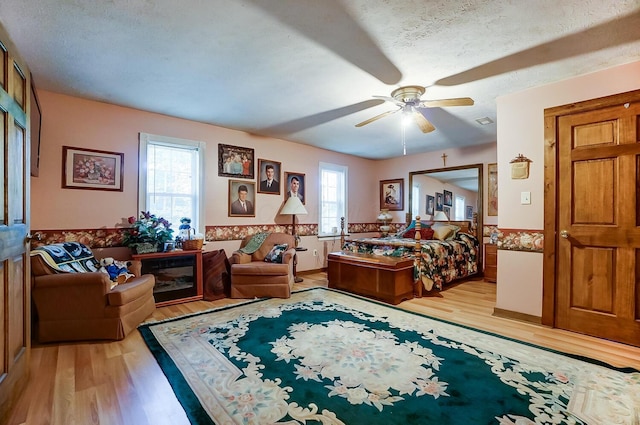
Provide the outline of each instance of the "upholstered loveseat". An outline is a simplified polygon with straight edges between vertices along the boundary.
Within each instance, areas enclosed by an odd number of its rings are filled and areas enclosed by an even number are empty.
[[[121,340],[156,310],[153,294],[155,279],[151,274],[141,275],[141,263],[130,260],[132,252],[127,248],[107,248],[91,250],[82,244],[73,242],[49,245],[46,253],[42,248],[34,248],[31,253],[32,297],[36,309],[37,337],[40,342],[84,340]],[[128,272],[134,275],[125,282],[117,285],[111,280],[108,274],[98,271],[98,260],[105,257],[111,257],[118,260],[128,260]]]
[[[231,298],[240,298],[269,297],[289,298],[294,283],[295,239],[292,235],[281,233],[270,233],[255,252],[254,236],[247,236],[242,241],[239,250],[233,252],[229,260],[231,264]],[[281,262],[264,261],[274,246],[287,244],[287,248],[281,253]],[[254,252],[248,253],[242,251],[243,249]]]

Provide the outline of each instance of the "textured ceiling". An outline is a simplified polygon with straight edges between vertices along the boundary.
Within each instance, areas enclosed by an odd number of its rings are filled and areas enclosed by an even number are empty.
[[[265,136],[275,137],[369,158],[389,158],[403,155],[401,114],[391,115],[358,129],[355,124],[386,111],[397,109],[395,105],[371,97],[375,95],[388,96],[393,89],[405,85],[429,86],[423,100],[469,96],[475,100],[474,106],[425,109],[424,115],[437,127],[432,133],[422,134],[414,123],[403,131],[407,154],[480,144],[496,141],[496,123],[481,127],[475,120],[484,116],[496,120],[496,97],[640,59],[640,4],[638,0],[523,0],[503,1],[421,0],[151,0],[1,0],[0,20],[31,69],[36,86],[42,89],[208,123]]]

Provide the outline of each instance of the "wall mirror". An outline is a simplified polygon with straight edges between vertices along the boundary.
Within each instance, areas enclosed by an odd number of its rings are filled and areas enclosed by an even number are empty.
[[[473,164],[471,165],[459,166],[409,172],[409,201],[408,210],[413,219],[417,214],[424,220],[432,220],[438,211],[443,211],[451,221],[467,220],[471,221],[472,214],[477,213],[477,236],[480,241],[478,259],[481,271],[482,259],[483,203],[483,164]]]

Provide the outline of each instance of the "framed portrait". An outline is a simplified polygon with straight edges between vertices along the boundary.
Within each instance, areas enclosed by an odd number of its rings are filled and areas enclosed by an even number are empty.
[[[281,164],[280,162],[264,159],[258,159],[258,168],[259,178],[258,193],[280,195],[281,191],[280,187],[281,175]]]
[[[451,218],[450,214],[451,210],[450,212],[450,207],[444,206],[443,209],[444,214],[445,214],[450,221]]]
[[[124,154],[120,153],[65,146],[63,146],[63,163],[62,188],[116,191],[123,191],[123,174]]]
[[[434,211],[435,205],[435,197],[430,195],[426,195],[426,214],[429,215],[434,215],[435,213],[435,209]]]
[[[286,183],[285,201],[292,196],[296,196],[300,198],[302,204],[305,204],[305,192],[306,188],[305,181],[305,174],[301,173],[291,172],[285,172],[285,185]]]
[[[471,205],[464,207],[466,208],[465,213],[465,218],[470,220],[473,219],[473,206],[469,206]]]
[[[221,176],[252,179],[254,178],[254,149],[221,144],[218,144],[218,175]]]
[[[453,196],[452,192],[447,190],[443,190],[444,197],[443,204],[446,206],[452,206],[453,204]]]
[[[435,206],[435,210],[438,211],[443,211],[443,194],[441,193],[437,193],[436,191],[435,196],[436,202]]]
[[[256,196],[255,183],[238,180],[229,180],[228,205],[228,217],[255,217],[255,200]]]
[[[404,209],[403,205],[404,197],[404,179],[394,179],[390,180],[384,180],[380,181],[380,209],[387,209],[391,211],[399,211]]]
[[[487,216],[498,216],[498,199],[497,201],[498,193],[498,172],[497,163],[491,163],[487,165],[488,173],[488,187]]]

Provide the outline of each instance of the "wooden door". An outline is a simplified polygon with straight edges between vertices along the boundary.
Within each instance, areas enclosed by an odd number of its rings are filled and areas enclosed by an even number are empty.
[[[0,129],[0,157],[4,171],[0,175],[0,205],[0,380],[0,423],[5,423],[12,407],[21,393],[28,379],[30,340],[30,275],[28,246],[25,241],[28,232],[29,202],[29,159],[29,98],[30,81],[28,71],[15,55],[5,31],[0,27]]]
[[[639,346],[640,342],[640,270],[637,265],[640,254],[640,217],[638,213],[640,184],[640,91],[573,105],[556,116],[555,129],[557,139],[556,224],[554,238],[555,252],[555,304],[553,321],[556,327]]]

